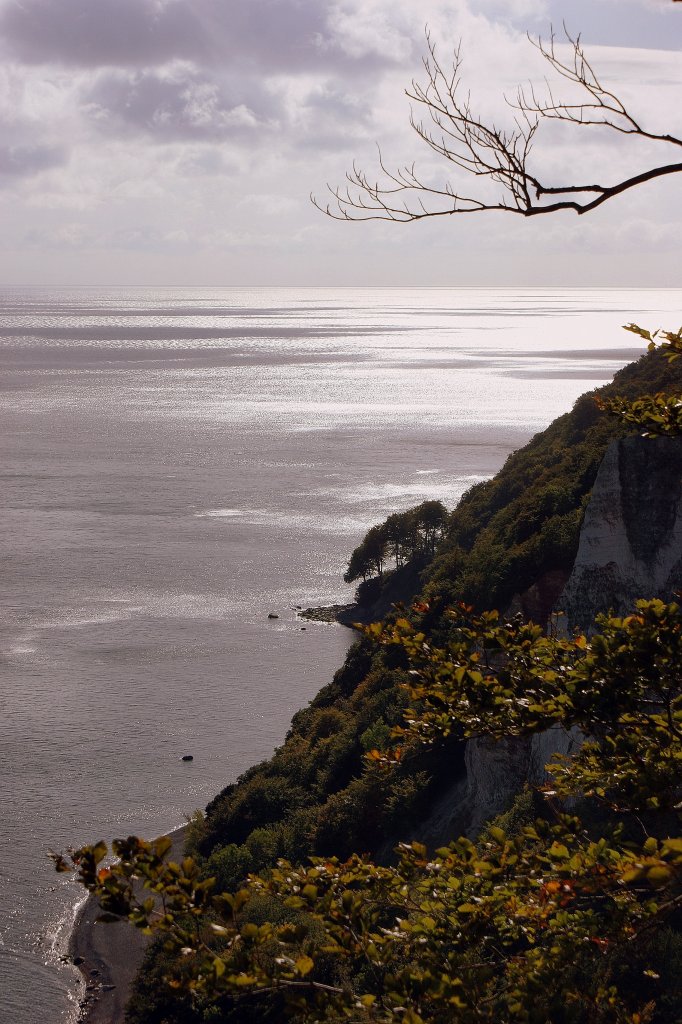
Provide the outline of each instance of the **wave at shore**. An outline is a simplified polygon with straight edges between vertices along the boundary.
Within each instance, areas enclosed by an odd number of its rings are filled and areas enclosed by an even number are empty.
[[[151,938],[131,926],[128,922],[105,924],[98,923],[100,908],[94,896],[89,896],[79,905],[69,943],[69,959],[80,971],[84,988],[80,997],[77,1021],[81,1024],[123,1024],[126,1005],[130,997],[133,982]],[[173,841],[168,857],[176,860],[182,856],[185,842],[186,826],[181,826],[168,834]]]

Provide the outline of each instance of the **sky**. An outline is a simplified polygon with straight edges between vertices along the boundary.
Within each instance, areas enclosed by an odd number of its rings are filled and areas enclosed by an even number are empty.
[[[406,225],[334,222],[313,208],[310,193],[324,200],[326,184],[339,185],[354,162],[376,177],[378,143],[389,166],[415,162],[420,174],[441,185],[451,172],[411,131],[405,88],[422,75],[426,23],[444,62],[461,42],[463,88],[471,90],[471,107],[503,126],[514,114],[504,99],[526,80],[541,84],[547,70],[525,34],[548,36],[551,26],[580,34],[592,64],[649,130],[682,136],[682,4],[663,0],[0,0],[0,285],[7,286],[508,286],[679,286],[679,243],[682,225],[682,174],[644,185],[580,218],[570,213],[526,219],[505,213],[447,217]],[[549,182],[595,179],[608,183],[653,165],[680,161],[680,150],[658,142],[642,144],[614,133],[544,124],[537,136],[532,160]]]

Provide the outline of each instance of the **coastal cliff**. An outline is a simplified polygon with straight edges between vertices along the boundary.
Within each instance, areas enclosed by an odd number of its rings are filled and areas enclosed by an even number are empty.
[[[544,619],[553,607],[565,606],[571,626],[584,622],[579,609],[628,608],[637,597],[663,595],[681,585],[682,537],[679,509],[682,498],[682,443],[623,437],[621,426],[599,413],[592,395],[585,395],[576,406],[513,455],[493,479],[471,488],[451,515],[445,537],[419,578],[420,604],[410,613],[433,644],[447,644],[450,627],[446,609],[460,600],[481,608],[517,609],[529,618]],[[197,831],[194,850],[221,887],[232,890],[248,872],[266,869],[280,856],[299,863],[312,855],[345,857],[359,849],[389,860],[397,840],[420,839],[435,847],[463,833],[475,836],[486,822],[507,809],[526,783],[540,782],[552,753],[574,750],[581,737],[554,728],[528,741],[459,740],[455,735],[436,749],[422,751],[389,773],[367,772],[366,751],[390,745],[392,728],[404,721],[406,666],[397,653],[362,638],[352,647],[342,668],[310,704],[295,715],[287,738],[271,759],[247,771],[237,783],[227,786],[208,806],[202,835]],[[682,389],[682,360],[670,366],[655,353],[624,369],[602,392],[633,397],[669,386]],[[130,1024],[147,1024],[151,1020],[194,1020],[175,1011],[174,997],[154,982],[162,967],[151,960],[139,980],[129,1013]]]
[[[682,586],[682,439],[630,437],[612,442],[599,469],[581,532],[578,551],[572,572],[557,606],[565,615],[569,628],[589,629],[597,615],[611,610],[616,614],[628,614],[639,597],[656,597],[669,600]]]
[[[590,630],[597,615],[611,611],[619,616],[632,612],[638,599],[657,597],[669,602],[682,587],[682,439],[630,437],[611,441],[598,471],[580,532],[577,557],[554,610],[562,612],[561,631]],[[458,779],[424,824],[424,835],[433,843],[444,842],[461,833],[476,836],[485,822],[508,809],[523,786],[543,783],[546,765],[555,754],[568,755],[579,747],[583,738],[576,732],[553,728],[528,739],[512,738],[495,742],[488,739],[469,740],[465,752],[466,780]],[[533,592],[534,606],[526,593],[514,599],[510,611],[527,611],[529,606],[542,614],[543,604]]]

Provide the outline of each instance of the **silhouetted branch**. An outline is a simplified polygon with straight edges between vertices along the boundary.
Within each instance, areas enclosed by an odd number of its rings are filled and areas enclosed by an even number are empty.
[[[414,163],[390,171],[379,149],[380,177],[373,181],[355,163],[342,187],[327,186],[333,201],[324,204],[312,196],[313,203],[331,218],[351,221],[376,219],[405,222],[457,214],[500,210],[528,217],[565,210],[587,213],[610,199],[648,181],[682,171],[682,161],[655,166],[610,185],[588,184],[549,185],[541,181],[528,167],[533,143],[542,120],[556,120],[575,126],[590,126],[680,147],[682,138],[648,130],[629,112],[618,96],[602,84],[585,54],[579,36],[574,38],[563,28],[572,53],[566,60],[559,55],[554,32],[548,42],[530,40],[556,74],[584,94],[578,102],[556,100],[548,80],[546,98],[539,97],[533,84],[519,88],[516,98],[514,128],[508,131],[486,122],[473,112],[469,93],[461,93],[461,48],[457,46],[450,67],[444,67],[437,57],[435,42],[426,30],[427,54],[423,61],[426,85],[414,81],[406,93],[414,105],[410,117],[411,127],[429,149],[461,170],[499,186],[498,199],[459,192],[449,181],[439,188],[418,176]],[[544,200],[549,196],[557,197],[552,203]],[[414,112],[421,107],[423,118]]]

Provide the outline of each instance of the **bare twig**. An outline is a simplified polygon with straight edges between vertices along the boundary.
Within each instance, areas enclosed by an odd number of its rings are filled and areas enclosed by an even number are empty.
[[[579,102],[556,101],[550,83],[546,81],[547,97],[541,100],[532,84],[519,89],[512,107],[516,112],[513,129],[503,130],[474,114],[469,95],[461,92],[461,47],[456,47],[450,67],[440,63],[432,36],[426,31],[427,54],[424,59],[425,84],[414,81],[406,93],[413,104],[409,124],[426,147],[459,169],[499,187],[497,199],[459,192],[449,181],[439,187],[419,177],[414,163],[392,171],[388,167],[379,148],[379,177],[374,180],[355,164],[341,187],[327,186],[332,198],[327,204],[310,197],[315,205],[333,219],[352,221],[375,219],[402,222],[467,213],[505,211],[528,217],[570,209],[580,215],[594,210],[608,200],[646,182],[682,171],[682,161],[657,165],[609,185],[572,183],[565,185],[544,184],[530,169],[531,150],[543,120],[556,120],[572,126],[598,128],[682,148],[682,138],[648,130],[630,113],[617,95],[602,84],[585,53],[579,36],[573,37],[564,29],[571,55],[562,57],[553,32],[548,42],[530,40],[555,73],[583,93]]]

